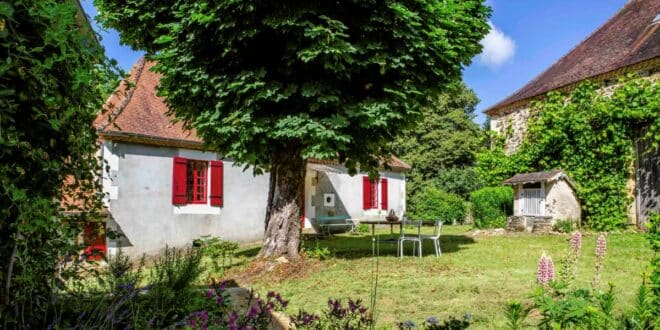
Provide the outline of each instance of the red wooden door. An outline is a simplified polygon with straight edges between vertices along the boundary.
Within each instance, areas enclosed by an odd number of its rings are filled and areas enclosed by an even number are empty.
[[[92,222],[85,225],[84,233],[85,253],[88,260],[102,260],[103,256],[105,256],[107,252],[106,238],[103,228],[105,224],[101,223]]]

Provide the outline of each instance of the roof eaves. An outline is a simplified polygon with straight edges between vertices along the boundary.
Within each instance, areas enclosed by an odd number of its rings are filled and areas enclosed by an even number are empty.
[[[204,150],[204,143],[195,141],[167,138],[126,132],[104,131],[99,131],[98,133],[100,137],[106,140],[116,141],[140,144],[153,145],[166,147],[181,148],[196,150]]]

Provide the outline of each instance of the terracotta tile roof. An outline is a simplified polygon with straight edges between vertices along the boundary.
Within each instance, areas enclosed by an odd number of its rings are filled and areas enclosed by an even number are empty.
[[[660,0],[630,0],[626,5],[603,25],[549,68],[527,84],[505,99],[484,111],[490,115],[514,103],[528,100],[553,90],[629,66],[658,58],[660,53]]]
[[[163,98],[156,95],[156,90],[161,75],[150,71],[155,63],[141,59],[133,66],[128,79],[130,86],[123,81],[104,104],[104,111],[99,112],[93,124],[102,139],[171,147],[194,149],[202,149],[203,141],[196,134],[194,130],[184,130],[181,123],[172,124],[173,117],[167,115],[168,109]],[[410,166],[396,157],[392,156],[388,163],[394,170],[409,170]],[[311,162],[330,162],[324,164],[339,164],[335,161],[324,161],[315,160]]]
[[[133,68],[128,79],[133,86],[129,90],[126,83],[122,82],[116,91],[106,102],[104,106],[105,113],[98,114],[94,124],[102,138],[113,139],[133,139],[135,143],[142,141],[148,144],[156,144],[159,140],[163,145],[169,141],[175,143],[202,146],[202,140],[196,136],[195,132],[184,130],[181,123],[172,123],[173,118],[166,114],[168,110],[163,98],[156,95],[156,88],[159,82],[160,75],[149,70],[155,63],[140,59]]]
[[[554,169],[549,171],[536,172],[526,173],[521,173],[517,174],[510,178],[502,182],[505,185],[511,185],[528,183],[547,182],[563,179],[567,181],[572,187],[575,187],[574,183],[570,180],[566,173],[558,169]]]

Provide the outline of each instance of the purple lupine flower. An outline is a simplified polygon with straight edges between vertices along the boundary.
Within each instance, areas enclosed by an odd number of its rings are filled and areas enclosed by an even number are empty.
[[[543,254],[540,259],[537,268],[537,282],[542,285],[545,286],[552,280],[554,279],[555,275],[554,269],[554,265],[551,258]]]
[[[575,255],[579,254],[580,250],[581,250],[582,240],[582,235],[579,231],[575,231],[572,235],[570,240],[572,249]]]
[[[267,294],[268,299],[269,298],[272,298],[276,296],[276,293],[273,291],[269,291]]]
[[[604,233],[601,233],[598,238],[596,244],[596,248],[595,253],[597,258],[601,259],[605,256],[607,248],[607,246],[606,237]]]
[[[220,306],[223,306],[224,304],[224,299],[222,295],[218,295],[216,298],[216,304]]]

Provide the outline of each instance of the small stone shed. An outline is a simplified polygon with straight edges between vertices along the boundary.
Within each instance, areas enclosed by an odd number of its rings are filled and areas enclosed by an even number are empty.
[[[581,208],[575,192],[575,186],[566,173],[560,170],[555,169],[550,171],[517,174],[502,183],[506,185],[511,185],[514,189],[514,209],[513,216],[509,217],[507,223],[507,229],[514,231],[550,232],[557,220],[571,220],[575,222],[579,221],[581,217]]]

